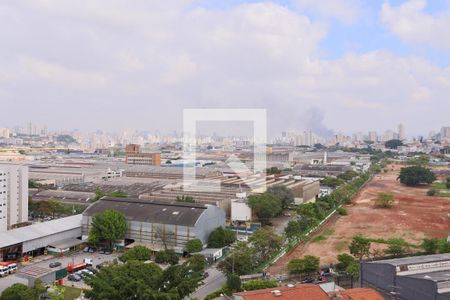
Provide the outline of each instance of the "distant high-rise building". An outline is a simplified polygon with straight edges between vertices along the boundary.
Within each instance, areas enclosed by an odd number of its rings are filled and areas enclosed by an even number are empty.
[[[10,130],[7,128],[0,128],[0,138],[9,138],[10,136]]]
[[[399,124],[398,127],[398,139],[401,140],[405,140],[406,138],[405,128],[403,124]]]
[[[441,141],[445,141],[450,140],[450,127],[442,127],[440,131],[440,139]]]
[[[370,131],[369,133],[368,140],[374,142],[378,141],[377,140],[377,135],[376,131]]]
[[[0,164],[0,231],[5,231],[10,229],[13,225],[29,221],[28,220],[28,166],[5,164]]]

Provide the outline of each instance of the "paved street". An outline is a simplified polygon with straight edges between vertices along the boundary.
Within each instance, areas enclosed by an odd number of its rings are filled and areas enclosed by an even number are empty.
[[[194,294],[190,295],[189,299],[190,298],[195,298],[202,299],[208,295],[209,294],[217,290],[223,286],[226,282],[226,278],[224,274],[216,269],[215,267],[211,267],[206,270],[209,274],[209,275],[210,276],[203,280],[204,283]]]
[[[34,263],[30,263],[28,266],[34,265],[32,266],[48,267],[51,262],[55,262],[57,261],[62,263],[62,267],[66,267],[70,263],[74,262],[75,263],[81,262],[85,258],[92,258],[94,266],[99,263],[106,261],[111,261],[119,256],[118,254],[114,253],[110,255],[101,254],[97,253],[87,253],[79,252],[67,257],[53,258],[49,260]],[[5,277],[0,279],[0,293],[5,289],[15,283],[20,283],[27,284],[27,280],[19,277],[14,274]],[[82,280],[81,282],[73,283],[75,287],[85,287],[84,283]],[[68,285],[72,285],[72,282],[68,281],[66,277],[65,284]],[[21,268],[25,268],[25,266]]]

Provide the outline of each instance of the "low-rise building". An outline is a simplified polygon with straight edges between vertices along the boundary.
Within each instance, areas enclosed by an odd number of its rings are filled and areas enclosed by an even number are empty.
[[[399,299],[422,300],[446,300],[450,299],[450,253],[445,254],[440,254],[400,258],[368,262],[361,262],[361,274],[360,279],[362,287],[369,287],[375,289],[385,296],[390,297],[395,296]]]
[[[95,215],[107,209],[114,209],[124,214],[127,221],[128,229],[125,238],[126,243],[135,243],[144,244],[156,251],[167,247],[172,248],[179,253],[183,253],[184,247],[187,241],[194,239],[200,239],[203,244],[207,244],[209,235],[216,227],[225,226],[225,211],[216,206],[203,204],[174,202],[160,202],[152,200],[145,200],[133,198],[122,198],[104,197],[87,208],[83,213],[82,230],[83,236],[87,236],[91,228],[91,224]]]

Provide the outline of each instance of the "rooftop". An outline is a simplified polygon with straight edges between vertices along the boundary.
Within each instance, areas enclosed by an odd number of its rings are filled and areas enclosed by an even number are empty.
[[[36,223],[31,225],[3,232],[0,232],[0,248],[9,246],[51,235],[56,233],[63,232],[81,227],[82,214],[78,214],[80,215],[76,215],[58,219],[40,223]]]
[[[114,209],[123,213],[127,220],[160,224],[169,224],[185,226],[194,226],[199,218],[207,208],[206,205],[193,203],[169,202],[160,202],[153,200],[144,200],[133,198],[125,198],[103,197],[103,198],[94,203],[85,210],[83,215],[92,216],[107,209]]]
[[[240,292],[233,295],[239,296],[246,300],[264,300],[281,299],[304,300],[330,300],[329,296],[317,285],[307,284],[303,284],[291,288],[287,287],[283,287],[264,289],[246,292]]]

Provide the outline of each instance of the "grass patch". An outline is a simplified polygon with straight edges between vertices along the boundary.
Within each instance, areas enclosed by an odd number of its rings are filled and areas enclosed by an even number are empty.
[[[311,240],[313,243],[318,242],[324,241],[325,240],[334,233],[334,230],[332,229],[325,229],[320,235],[316,236]]]
[[[436,189],[447,189],[446,183],[440,182],[436,182],[431,185]]]
[[[81,295],[82,289],[66,286],[65,285],[64,300],[73,300],[77,298]]]
[[[348,242],[346,241],[341,241],[336,245],[335,249],[339,252],[341,252],[348,247]]]
[[[450,192],[440,192],[439,195],[441,197],[449,197],[450,199]]]

